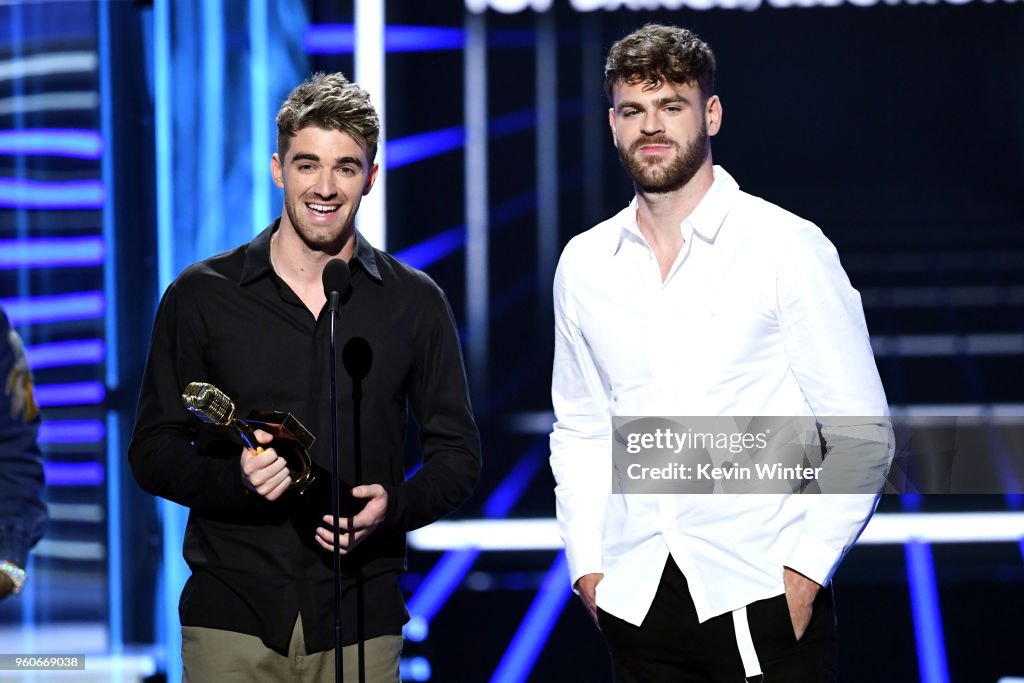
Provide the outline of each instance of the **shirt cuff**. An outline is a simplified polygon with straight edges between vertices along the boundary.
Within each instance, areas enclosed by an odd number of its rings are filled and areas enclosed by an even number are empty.
[[[842,552],[827,545],[815,538],[804,535],[800,537],[796,545],[784,564],[824,587],[829,583],[841,560]]]
[[[565,550],[570,578],[570,583],[574,592],[579,593],[576,589],[576,582],[583,576],[593,573],[603,573],[603,567],[601,546],[598,542],[596,546],[592,544],[579,544],[567,545]]]
[[[7,560],[23,568],[26,566],[28,553],[30,548],[30,535],[27,529],[20,526],[2,526],[0,530],[0,560]]]

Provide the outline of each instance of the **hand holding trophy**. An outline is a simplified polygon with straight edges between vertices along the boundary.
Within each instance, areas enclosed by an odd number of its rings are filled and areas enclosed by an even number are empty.
[[[253,410],[245,420],[235,418],[236,407],[233,401],[222,391],[211,384],[200,382],[191,382],[186,388],[182,398],[186,408],[204,422],[215,425],[232,428],[237,432],[246,446],[257,456],[263,453],[263,443],[272,443],[276,452],[285,460],[291,482],[289,487],[302,494],[314,480],[309,450],[316,438],[290,413],[271,411]],[[257,429],[271,436],[270,440],[257,438]]]

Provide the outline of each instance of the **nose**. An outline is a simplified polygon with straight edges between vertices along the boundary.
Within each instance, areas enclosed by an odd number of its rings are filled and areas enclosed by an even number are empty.
[[[655,135],[664,132],[664,127],[656,110],[647,112],[644,114],[641,128],[642,133],[646,135]]]
[[[337,189],[333,170],[329,168],[325,168],[320,173],[313,191],[322,199],[328,200],[333,198],[337,193]]]

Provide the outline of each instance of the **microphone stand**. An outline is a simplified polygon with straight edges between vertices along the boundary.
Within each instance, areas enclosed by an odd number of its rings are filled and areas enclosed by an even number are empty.
[[[331,513],[334,524],[334,542],[333,563],[334,585],[335,637],[335,683],[343,683],[343,659],[341,597],[341,577],[340,532],[338,524],[340,517],[339,449],[338,404],[336,373],[336,339],[335,324],[340,296],[339,291],[330,291],[329,296],[330,328],[329,355],[329,365],[331,428]]]

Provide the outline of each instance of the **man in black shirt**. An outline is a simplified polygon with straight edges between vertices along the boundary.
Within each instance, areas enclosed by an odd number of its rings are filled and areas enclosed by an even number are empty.
[[[249,244],[190,266],[167,288],[157,314],[129,457],[137,481],[147,491],[190,508],[183,553],[192,571],[180,601],[185,676],[191,681],[334,680],[332,534],[330,511],[329,317],[321,277],[325,265],[334,258],[349,262],[352,288],[342,301],[337,331],[342,512],[342,610],[346,679],[355,680],[355,643],[363,643],[367,681],[397,681],[402,625],[408,618],[396,580],[405,567],[405,532],[433,522],[464,503],[480,476],[479,438],[470,407],[457,334],[445,295],[429,277],[370,246],[354,227],[360,200],[374,185],[379,123],[367,93],[339,74],[319,75],[295,88],[278,112],[278,151],[272,158],[273,179],[284,191],[284,214]],[[188,383],[214,384],[235,402],[239,418],[256,409],[291,412],[318,438],[311,451],[315,481],[301,493],[292,484],[294,476],[269,434],[258,430],[259,451],[247,450],[231,430],[199,422],[183,408],[181,396]],[[420,425],[423,466],[406,481],[402,460],[407,404]]]

